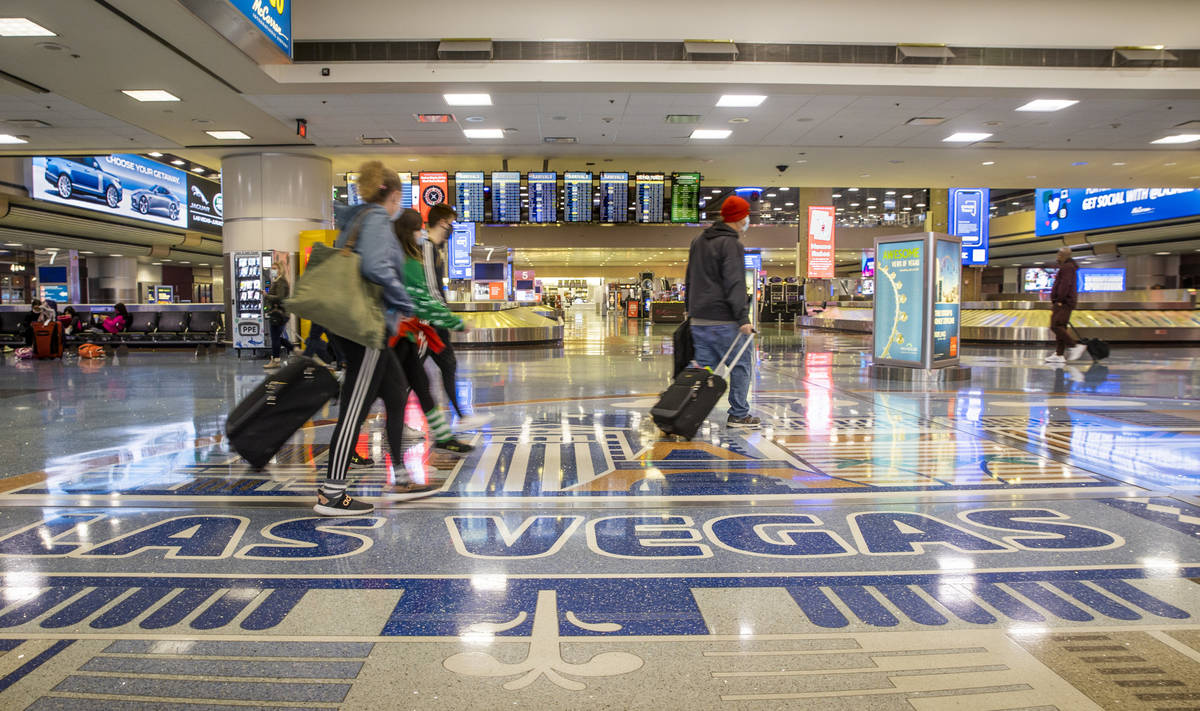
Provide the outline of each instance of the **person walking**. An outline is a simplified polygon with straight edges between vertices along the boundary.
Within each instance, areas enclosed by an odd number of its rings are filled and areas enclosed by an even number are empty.
[[[1052,310],[1050,326],[1056,337],[1056,352],[1045,359],[1046,363],[1059,364],[1079,359],[1086,350],[1086,346],[1078,343],[1068,330],[1071,315],[1077,304],[1077,274],[1078,266],[1071,256],[1070,247],[1061,247],[1056,254],[1059,267],[1051,291]]]
[[[685,284],[685,310],[690,322],[696,362],[703,367],[715,368],[740,334],[748,338],[754,333],[749,318],[749,304],[744,276],[744,249],[739,239],[748,230],[750,206],[744,198],[734,195],[725,199],[721,206],[721,218],[696,238],[690,245]],[[757,427],[760,419],[750,415],[748,400],[752,355],[748,347],[730,371],[728,427]]]
[[[276,264],[272,264],[271,269],[272,280],[264,296],[267,307],[266,316],[269,327],[271,342],[271,359],[264,365],[264,369],[275,369],[281,366],[281,354],[285,348],[290,356],[293,347],[287,338],[287,328],[289,316],[284,306],[284,300],[290,296],[290,285],[285,272]]]

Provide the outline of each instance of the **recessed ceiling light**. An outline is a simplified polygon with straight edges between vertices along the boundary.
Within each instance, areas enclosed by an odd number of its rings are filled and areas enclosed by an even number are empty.
[[[986,166],[990,166],[995,165],[995,161],[985,161],[981,163],[981,165]]]
[[[55,33],[26,18],[0,18],[0,36],[5,37],[55,36]]]
[[[198,166],[192,169],[193,172],[199,173],[201,174],[205,172],[205,168]]]
[[[859,207],[860,205],[860,203],[854,202],[855,203],[850,203],[850,207]]]
[[[839,193],[833,193],[831,197],[835,199],[841,198],[843,194]]]
[[[912,199],[914,195],[910,194],[903,194],[901,197],[904,199]]]
[[[17,136],[6,134],[0,134],[0,144],[24,144],[28,142],[26,139]]]
[[[1080,102],[1078,100],[1058,99],[1038,99],[1029,102],[1015,109],[1016,111],[1027,112],[1055,112],[1070,107]]]
[[[493,128],[491,129],[463,129],[463,133],[465,137],[475,139],[500,139],[504,138],[504,129]]]
[[[492,99],[490,95],[485,93],[476,93],[472,94],[445,94],[444,98],[447,104],[451,106],[489,106],[493,105]]]
[[[95,254],[95,252],[94,251],[90,251],[82,250],[78,253],[83,254]]]
[[[1151,142],[1153,144],[1182,144],[1200,141],[1200,134],[1178,134],[1164,137]]]
[[[873,197],[868,197],[867,200],[868,202],[872,202],[877,201],[877,198]]]
[[[1172,167],[1178,164],[1175,162],[1167,162],[1162,165],[1165,167]]]
[[[164,90],[122,90],[122,93],[140,102],[176,102],[181,100],[178,97]]]
[[[981,141],[991,137],[993,133],[969,132],[957,132],[943,139],[943,142],[971,143]]]
[[[722,95],[715,106],[720,107],[756,107],[762,104],[768,97],[763,95]]]
[[[924,207],[927,205],[924,203],[916,203],[915,206],[918,207]]]
[[[213,131],[206,131],[205,133],[218,140],[248,140],[252,137],[239,130],[215,130]]]
[[[708,140],[725,139],[731,135],[732,131],[723,129],[695,129],[688,138],[695,139],[704,139]]]
[[[162,263],[160,262],[152,262],[151,264],[154,266],[161,266]]]
[[[185,164],[185,161],[180,159],[175,159],[170,162],[174,165],[181,166]]]
[[[728,122],[732,124],[743,124],[748,123],[751,119],[744,117],[737,117],[731,118]]]
[[[473,123],[477,123],[485,121],[487,117],[476,115],[465,117],[465,121]]]
[[[859,190],[860,189],[856,187],[855,187],[848,188],[848,191],[851,192],[858,192]]]
[[[889,191],[885,191],[885,195],[888,196],[893,196],[897,193],[893,190],[887,190]]]
[[[108,256],[113,257],[121,257],[124,255],[116,253],[112,253]]]
[[[182,264],[191,264],[191,262],[190,261],[182,260],[179,262]]]

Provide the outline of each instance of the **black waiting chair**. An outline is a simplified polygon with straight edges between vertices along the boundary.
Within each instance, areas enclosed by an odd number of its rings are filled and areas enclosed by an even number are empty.
[[[26,312],[10,311],[12,312],[0,312],[0,343],[11,344],[20,343],[24,344],[23,329]]]
[[[222,313],[213,311],[191,312],[186,335],[186,341],[194,343],[210,343],[219,341],[222,328]]]
[[[120,334],[121,340],[126,342],[150,340],[156,329],[159,315],[157,312],[140,311],[131,313],[131,319],[124,332]]]
[[[182,342],[188,327],[188,312],[180,311],[168,311],[159,313],[154,340],[162,342]]]

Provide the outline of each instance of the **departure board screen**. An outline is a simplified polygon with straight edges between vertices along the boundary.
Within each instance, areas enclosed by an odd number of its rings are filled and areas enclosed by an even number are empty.
[[[491,177],[492,183],[491,189],[493,210],[492,211],[493,221],[501,223],[517,223],[521,221],[521,172],[493,172]]]
[[[592,218],[592,172],[564,172],[564,192],[565,202],[564,206],[565,222],[590,222]]]
[[[679,223],[699,223],[699,192],[701,173],[673,173],[672,178],[671,211],[671,221]]]
[[[397,173],[400,178],[402,187],[401,191],[402,197],[401,204],[402,208],[417,208],[415,191],[413,186],[412,173]]]
[[[459,221],[466,222],[481,222],[485,220],[484,172],[456,172],[455,179],[456,209]]]
[[[637,173],[635,178],[637,203],[636,208],[637,221],[641,223],[663,223],[663,207],[665,192],[665,175],[660,173]]]
[[[600,176],[600,221],[606,223],[628,222],[629,207],[628,184],[628,173],[622,172],[602,172]]]
[[[558,221],[557,214],[557,172],[531,172],[527,174],[528,183],[529,205],[529,223],[553,223]]]

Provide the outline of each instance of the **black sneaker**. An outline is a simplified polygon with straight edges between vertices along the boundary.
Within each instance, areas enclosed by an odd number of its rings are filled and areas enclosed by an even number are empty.
[[[349,461],[350,465],[363,467],[367,466],[371,466],[375,464],[375,462],[372,458],[360,455],[355,451],[351,456]]]
[[[453,455],[461,457],[466,455],[473,451],[474,447],[453,438],[436,444],[434,448],[436,452]]]
[[[749,428],[761,426],[761,421],[759,418],[748,415],[747,416],[741,417],[729,416],[726,424],[730,427],[747,427]]]
[[[438,494],[442,486],[429,484],[419,484],[415,482],[409,481],[395,484],[392,490],[393,498],[397,500],[410,500],[428,497]]]
[[[316,513],[326,516],[348,516],[372,513],[374,509],[372,504],[353,499],[347,493],[343,492],[332,498],[318,490],[318,501],[313,508]]]

